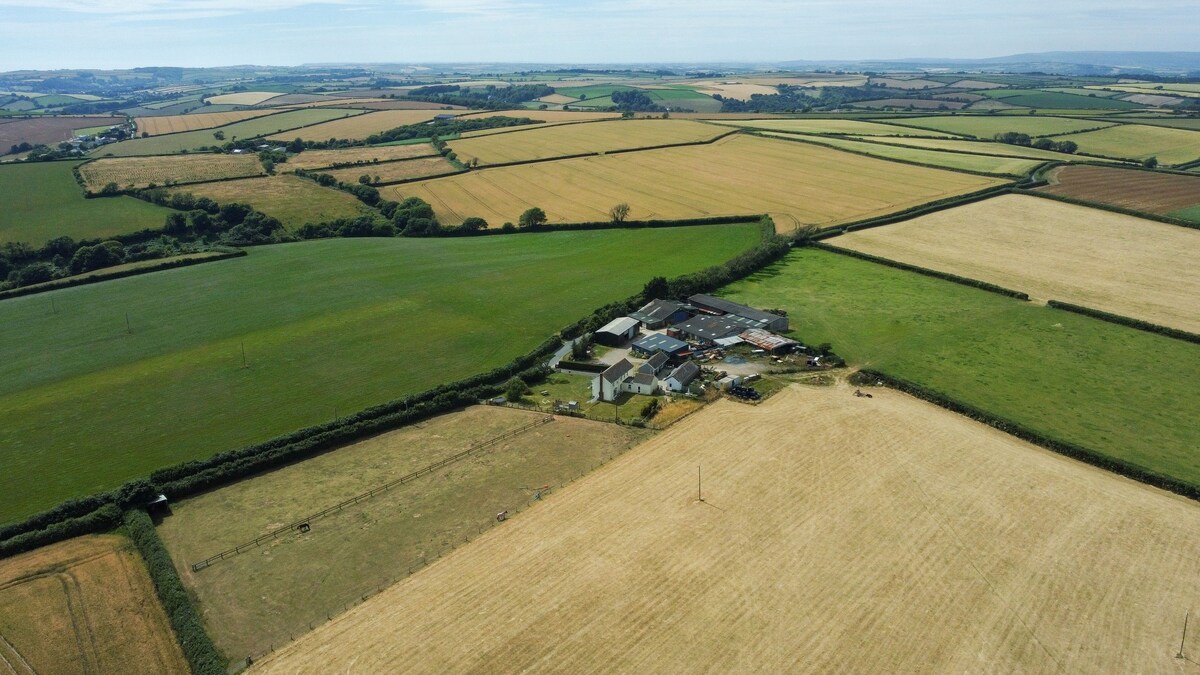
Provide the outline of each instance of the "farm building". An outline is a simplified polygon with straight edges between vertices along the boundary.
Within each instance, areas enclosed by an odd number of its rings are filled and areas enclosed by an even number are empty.
[[[743,341],[773,354],[789,353],[801,345],[797,341],[777,335],[765,330],[757,329],[751,329],[741,332],[739,336]]]
[[[622,390],[622,385],[634,375],[632,363],[625,358],[608,368],[595,378],[592,383],[592,395],[594,399],[602,401],[614,401]]]
[[[686,354],[689,350],[689,345],[684,341],[659,333],[651,333],[639,339],[632,343],[632,349],[635,354],[649,356],[659,352],[664,353],[671,358],[678,358]]]
[[[734,316],[743,319],[748,328],[757,328],[778,331],[788,331],[788,321],[787,317],[759,310],[714,296],[702,294],[696,294],[687,299],[689,303],[704,311],[720,315],[725,315],[732,320]]]
[[[652,375],[656,375],[667,365],[669,358],[667,354],[661,351],[655,353],[644,363],[638,367],[638,372]]]
[[[595,332],[593,338],[596,343],[608,346],[620,346],[632,339],[638,334],[639,324],[638,320],[628,317],[620,317],[610,322]]]
[[[660,387],[657,379],[654,375],[647,373],[638,373],[624,382],[622,385],[622,390],[638,394],[650,395],[656,393]]]
[[[671,391],[685,391],[690,383],[700,374],[700,368],[694,361],[688,361],[675,368],[663,381],[664,386]]]
[[[638,320],[648,329],[659,329],[685,320],[692,315],[683,304],[671,301],[655,299],[629,315]]]
[[[698,315],[669,329],[670,336],[681,338],[705,346],[717,345],[717,340],[737,336],[747,328],[740,323],[730,320],[726,317],[720,317],[705,315]]]

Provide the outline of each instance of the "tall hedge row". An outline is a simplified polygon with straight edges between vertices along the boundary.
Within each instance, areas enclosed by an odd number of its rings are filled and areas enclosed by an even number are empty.
[[[115,504],[109,503],[81,515],[64,517],[51,523],[40,529],[28,530],[10,537],[0,540],[0,558],[32,550],[39,547],[81,535],[95,533],[110,530],[120,523],[121,510]]]
[[[1025,301],[1029,300],[1028,294],[1010,289],[986,282],[961,276],[917,266],[893,260],[819,242],[811,242],[807,245],[815,248],[872,262],[960,284]]]
[[[201,619],[185,589],[150,517],[142,509],[132,509],[124,513],[124,523],[130,536],[146,563],[153,584],[192,672],[197,675],[223,675],[226,671],[226,662],[218,652],[205,630]]]
[[[1053,308],[1083,315],[1100,320],[1117,324],[1193,343],[1200,344],[1200,334],[1160,325],[1104,311],[1054,300],[1048,300],[1047,306]]]
[[[863,377],[880,381],[888,386],[922,399],[956,413],[964,415],[982,423],[1024,440],[1052,451],[1153,486],[1193,499],[1200,500],[1200,485],[1163,474],[1073,443],[1058,440],[1013,421],[975,407],[936,390],[872,369],[864,369],[858,372]]]

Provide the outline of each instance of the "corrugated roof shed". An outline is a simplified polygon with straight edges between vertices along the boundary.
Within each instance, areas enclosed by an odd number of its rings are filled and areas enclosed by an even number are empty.
[[[745,327],[739,323],[727,320],[726,317],[718,317],[703,315],[699,315],[677,325],[674,328],[691,336],[711,341],[739,334]]]
[[[681,304],[673,301],[656,299],[651,301],[636,311],[631,313],[631,316],[645,323],[658,323],[666,320],[682,308]]]
[[[790,346],[799,345],[797,341],[782,336],[776,335],[768,331],[756,329],[750,329],[741,333],[740,337],[745,341],[756,347],[770,351],[774,351],[778,349]]]
[[[780,316],[721,298],[714,296],[702,294],[697,294],[688,298],[689,302],[703,308],[708,308],[730,314],[734,314],[748,319],[766,324],[779,320]]]
[[[611,321],[595,332],[610,333],[616,335],[624,334],[637,327],[639,322],[635,319],[628,317],[620,317]]]
[[[649,352],[664,351],[670,353],[676,353],[688,348],[687,343],[660,333],[652,333],[633,342],[632,346],[640,351]]]

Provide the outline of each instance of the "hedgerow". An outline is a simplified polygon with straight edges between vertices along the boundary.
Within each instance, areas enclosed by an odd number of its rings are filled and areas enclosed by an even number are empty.
[[[917,266],[906,263],[816,241],[812,241],[806,244],[811,247],[876,263],[964,285],[1005,296],[1027,301],[1029,297],[1027,293],[1017,291],[979,280]]]

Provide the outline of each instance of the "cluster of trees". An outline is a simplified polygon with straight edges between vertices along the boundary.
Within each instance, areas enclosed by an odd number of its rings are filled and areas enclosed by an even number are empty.
[[[615,107],[622,112],[662,112],[667,109],[655,103],[645,92],[637,90],[630,90],[628,91],[613,91],[610,97],[614,103]]]
[[[817,90],[809,90],[782,84],[777,87],[779,93],[770,95],[754,94],[746,101],[713,95],[715,99],[722,101],[721,112],[810,112],[814,110],[831,110],[854,102],[879,98],[885,95],[889,97],[912,97],[912,92],[888,90],[887,94],[881,94],[880,89],[867,86],[857,87],[828,87]]]
[[[1003,143],[1071,154],[1075,153],[1078,149],[1078,145],[1074,142],[1069,140],[1057,141],[1047,138],[1032,138],[1027,134],[1011,131],[995,135],[994,140]]]
[[[457,85],[436,85],[412,89],[405,98],[449,105],[457,105],[471,108],[486,109],[503,109],[553,94],[555,90],[551,87],[543,84],[524,84],[505,87],[490,85],[480,88],[464,88]]]

